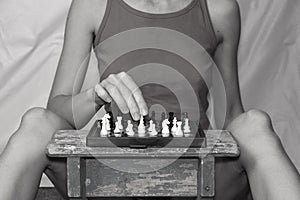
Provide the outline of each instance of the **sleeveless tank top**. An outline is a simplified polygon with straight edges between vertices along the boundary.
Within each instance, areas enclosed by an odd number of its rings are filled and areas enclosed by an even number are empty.
[[[208,103],[207,97],[209,89],[209,84],[206,80],[210,79],[211,56],[214,54],[217,44],[216,36],[214,32],[209,14],[206,0],[193,0],[184,8],[175,12],[163,14],[153,14],[140,11],[135,9],[122,0],[108,0],[105,14],[94,41],[94,51],[98,60],[101,81],[110,74],[114,74],[124,71],[129,74],[141,89],[147,104],[150,109],[150,114],[152,109],[167,112],[174,112],[176,116],[180,119],[181,113],[186,112],[191,119],[197,119],[203,129],[207,129],[210,123],[206,114]],[[118,112],[116,108],[114,112]]]

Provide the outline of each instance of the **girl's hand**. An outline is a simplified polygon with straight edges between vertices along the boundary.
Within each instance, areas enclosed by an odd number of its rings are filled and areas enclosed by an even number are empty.
[[[95,86],[95,91],[98,97],[107,103],[110,103],[112,100],[115,101],[121,112],[125,114],[130,112],[131,115],[134,120],[139,120],[141,115],[148,115],[148,108],[141,91],[137,85],[133,80],[126,72],[121,72],[117,74],[112,74]]]

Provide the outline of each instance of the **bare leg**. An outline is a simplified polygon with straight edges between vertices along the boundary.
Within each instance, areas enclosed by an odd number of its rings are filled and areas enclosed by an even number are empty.
[[[7,200],[14,199],[31,200],[35,197],[43,171],[47,168],[46,172],[62,194],[66,194],[66,169],[64,160],[60,160],[50,161],[45,152],[46,147],[54,132],[59,129],[71,129],[71,126],[65,121],[51,112],[41,108],[35,108],[28,111],[23,117],[19,128],[11,137],[0,157],[0,193],[1,199],[5,199]]]
[[[247,172],[254,199],[264,200],[279,200],[283,199],[296,200],[300,199],[300,175],[286,153],[279,138],[274,131],[270,117],[264,112],[256,110],[251,110],[236,118],[229,126],[228,128],[232,133],[238,142],[241,150],[240,162]]]
[[[64,120],[50,111],[40,108],[35,108],[28,111],[23,117],[19,128],[11,137],[0,157],[0,195],[1,199],[10,200],[34,200],[40,181],[43,170],[54,184],[59,192],[67,199],[66,178],[66,160],[61,158],[48,158],[45,153],[46,147],[55,131],[62,129],[72,129],[72,127]],[[129,200],[134,198],[122,198],[122,200]],[[99,198],[102,199],[119,199],[117,198]]]

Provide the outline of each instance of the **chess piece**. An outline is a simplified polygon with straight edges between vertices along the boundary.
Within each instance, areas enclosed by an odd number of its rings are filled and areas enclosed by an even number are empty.
[[[108,134],[106,123],[106,118],[105,115],[102,119],[101,124],[101,128],[100,135],[101,137],[105,137],[109,135]]]
[[[107,112],[108,118],[110,121],[110,126],[113,127],[114,125],[113,118],[114,120],[113,113],[110,111]]]
[[[168,126],[170,123],[168,119],[165,119],[162,123],[162,136],[165,137],[169,137],[170,135],[169,126]]]
[[[148,132],[151,132],[153,124],[153,120],[151,120],[150,119],[149,124]]]
[[[189,118],[185,118],[185,121],[183,129],[184,135],[184,136],[189,137],[191,135],[191,131],[189,123]]]
[[[138,136],[141,137],[145,137],[146,129],[145,125],[144,124],[144,118],[145,117],[141,116],[140,121],[138,128]]]
[[[105,118],[106,130],[109,131],[111,130],[111,125],[110,121],[111,117],[109,114],[105,114],[104,116]]]
[[[176,137],[183,137],[184,135],[183,131],[182,130],[182,121],[178,121],[177,124],[177,130],[175,134],[173,135]]]
[[[156,129],[156,124],[153,123],[151,127],[150,134],[150,136],[155,137],[159,134],[158,133]]]
[[[118,122],[115,122],[115,126],[114,133],[115,137],[121,137],[121,131],[118,126]]]
[[[121,116],[117,116],[117,120],[118,128],[121,130],[123,130],[122,119],[122,117]]]
[[[168,119],[170,123],[169,124],[169,128],[170,130],[173,126],[174,112],[169,112],[169,114]]]
[[[131,122],[131,120],[128,120],[127,123],[126,133],[129,137],[133,137],[134,136],[133,125]]]
[[[172,122],[173,125],[171,129],[172,134],[175,134],[177,131],[177,119],[175,116],[173,119],[173,124]]]

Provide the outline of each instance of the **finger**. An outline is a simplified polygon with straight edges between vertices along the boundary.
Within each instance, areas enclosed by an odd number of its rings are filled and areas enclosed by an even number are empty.
[[[116,75],[122,80],[122,81],[129,89],[133,95],[136,102],[142,115],[144,116],[148,114],[148,108],[141,91],[134,81],[127,73],[123,72],[120,73]]]
[[[110,75],[106,80],[112,84],[116,86],[122,95],[126,102],[130,112],[134,120],[138,120],[140,117],[140,111],[138,106],[135,100],[131,91],[123,82],[124,81],[120,80],[118,76],[114,75]]]
[[[109,103],[113,100],[112,99],[111,97],[107,92],[102,86],[101,84],[96,84],[94,88],[94,90],[98,97],[102,99],[104,102]]]
[[[127,106],[127,104],[117,87],[109,82],[105,79],[100,83],[102,86],[108,93],[116,103],[118,106],[120,110],[123,114],[125,114],[129,112],[129,110]]]

